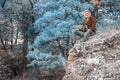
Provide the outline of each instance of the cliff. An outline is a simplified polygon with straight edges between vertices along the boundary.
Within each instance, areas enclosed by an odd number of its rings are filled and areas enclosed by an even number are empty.
[[[68,60],[68,65],[66,71],[66,76],[64,76],[63,80],[119,80],[120,78],[120,46],[120,30],[118,29],[108,29],[110,30],[103,31],[100,33],[94,36],[88,41],[83,43],[79,43],[75,44],[73,48],[70,50]]]

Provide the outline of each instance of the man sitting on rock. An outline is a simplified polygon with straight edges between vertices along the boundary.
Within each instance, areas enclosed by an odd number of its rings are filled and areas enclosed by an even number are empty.
[[[95,34],[96,30],[96,19],[95,18],[91,16],[91,12],[89,10],[85,10],[87,11],[84,11],[83,16],[84,14],[85,20],[82,24],[83,25],[81,29],[80,28],[76,28],[72,30],[72,34],[70,36],[70,43],[74,44],[76,41],[76,36],[82,37],[82,42],[83,42],[87,41],[89,37]]]

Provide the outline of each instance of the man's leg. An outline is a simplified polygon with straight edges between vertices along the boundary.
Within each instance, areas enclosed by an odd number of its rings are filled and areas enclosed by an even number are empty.
[[[71,43],[75,43],[76,41],[76,37],[78,36],[83,37],[84,35],[84,33],[80,31],[77,31],[73,29],[71,34],[70,35],[70,41]]]
[[[91,29],[88,29],[87,32],[84,33],[84,36],[82,40],[83,42],[87,41],[89,37],[95,34]]]

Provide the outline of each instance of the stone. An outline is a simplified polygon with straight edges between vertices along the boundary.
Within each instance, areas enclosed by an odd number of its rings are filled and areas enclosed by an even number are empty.
[[[98,48],[94,48],[94,50],[92,51],[97,52],[101,50],[102,49]]]
[[[103,36],[99,37],[99,41],[97,38],[97,42],[94,43],[92,40],[90,40],[84,43],[84,46],[83,43],[78,44],[72,48],[75,48],[70,50],[71,50],[68,57],[68,63],[66,71],[67,72],[63,80],[119,80],[120,78],[120,61],[120,56],[118,56],[120,53],[120,30],[114,30],[113,28],[113,33],[106,32],[106,34],[102,34],[102,35]],[[76,53],[74,49],[77,47],[81,47],[80,51],[86,56],[77,56],[81,53]],[[86,50],[85,47],[86,47],[90,48]],[[93,44],[95,45],[90,45]]]

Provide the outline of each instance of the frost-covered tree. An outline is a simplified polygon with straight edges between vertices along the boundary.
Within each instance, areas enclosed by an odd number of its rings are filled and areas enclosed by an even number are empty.
[[[89,3],[90,2],[85,0],[81,2],[79,1],[81,0],[43,0],[39,0],[34,6],[35,15],[36,19],[34,25],[34,27],[30,29],[32,33],[33,32],[39,33],[38,34],[34,40],[34,42],[29,42],[29,52],[27,56],[27,58],[32,59],[31,63],[27,65],[29,66],[33,66],[37,65],[40,69],[46,69],[55,68],[58,66],[64,66],[66,62],[66,61],[63,56],[59,55],[65,53],[67,56],[67,50],[66,50],[68,46],[69,38],[69,33],[71,32],[72,28],[81,27],[81,24],[84,18],[83,17],[83,11],[87,9],[93,9],[93,6]],[[53,59],[56,58],[55,60]],[[54,55],[55,54],[57,55]]]
[[[88,2],[80,3],[80,1],[78,0],[49,0],[45,3],[44,1],[42,2],[46,4],[41,4],[41,0],[39,2],[34,5],[34,9],[36,13],[36,20],[34,24],[34,27],[38,29],[40,33],[36,39],[39,38],[37,41],[40,44],[47,41],[54,40],[58,38],[64,37],[68,37],[70,29],[75,28],[73,27],[78,27],[82,26],[78,23],[81,23],[83,19],[83,17],[82,12],[87,9],[92,9],[93,7]]]
[[[119,5],[120,1],[120,0],[100,0],[102,1],[98,10],[99,14],[97,14],[101,16],[98,18],[98,22],[96,22],[100,25],[107,27],[119,27],[120,25],[119,23],[120,19],[120,3]]]
[[[3,7],[5,4],[6,0],[0,0],[0,7]]]
[[[12,39],[12,30],[13,30],[11,26],[11,22],[10,22],[9,18],[5,18],[3,14],[0,14],[0,42],[2,45],[5,51],[7,52],[7,46],[5,45],[9,45],[8,44]]]
[[[13,71],[17,71],[17,74],[15,73],[16,75],[20,74],[24,71],[26,70],[26,68],[27,60],[25,56],[26,56],[28,49],[28,36],[26,34],[27,30],[31,27],[34,21],[33,8],[33,6],[34,0],[5,0],[5,2],[0,12],[0,14],[4,14],[2,15],[0,15],[0,35],[1,43],[5,42],[6,39],[10,41],[12,44],[13,42],[13,38],[14,40],[13,36],[14,34],[22,33],[22,39],[23,41],[22,46],[20,46],[19,50],[17,49],[10,50],[13,52],[9,52],[12,54],[15,52],[16,54],[18,57],[19,55],[20,61],[16,58],[14,59],[17,61],[13,61],[12,60],[13,64],[10,62],[11,60],[11,57],[9,57],[10,61],[9,59],[7,62],[8,63],[12,66],[10,69],[13,69],[14,65],[13,67],[14,63],[18,66],[18,72],[17,70],[13,70]],[[15,30],[16,33],[14,33],[13,28],[14,30],[14,28],[18,30]],[[15,45],[11,44],[9,45],[13,45],[13,46]],[[17,42],[16,40],[15,43]],[[14,51],[19,51],[17,52]],[[21,60],[21,63],[18,62],[20,62]],[[17,46],[19,46],[18,44]],[[13,72],[12,74],[14,74]],[[17,36],[18,38],[18,35]]]
[[[62,56],[60,57],[52,54],[56,54],[65,53],[61,51],[65,51],[68,47],[69,38],[69,34],[73,28],[79,27],[83,26],[81,24],[84,19],[83,16],[83,11],[87,9],[88,9],[94,12],[94,7],[89,0],[43,0],[38,0],[38,2],[34,5],[35,17],[36,18],[35,20],[34,27],[31,28],[30,30],[31,30],[30,34],[32,35],[32,31],[33,33],[37,33],[37,36],[35,37],[33,42],[29,42],[29,52],[27,56],[27,58],[32,59],[32,62],[27,66],[34,66],[36,65],[40,67],[40,69],[48,69],[53,65],[59,66],[59,63],[61,63],[65,62],[64,58]],[[97,18],[97,27],[102,26],[100,25],[107,26],[117,23],[113,20],[115,19],[119,20],[119,10],[118,12],[118,13],[114,12],[110,12],[111,9],[112,11],[118,10],[118,9],[113,10],[114,9],[112,8],[108,8],[110,7],[106,6],[109,2],[109,0],[100,0],[102,1],[100,5],[98,7],[97,14],[95,15],[99,16]],[[51,61],[53,58],[53,56],[56,56],[58,60],[57,64],[54,64],[54,60],[52,63]],[[112,2],[116,2],[120,0],[112,0]],[[113,7],[115,7],[115,5],[110,5]],[[59,61],[60,58],[64,60]],[[45,64],[41,64],[44,63],[45,61]],[[64,52],[67,53],[67,52],[68,51]],[[57,61],[56,59],[55,61]],[[110,23],[112,24],[109,24]]]

